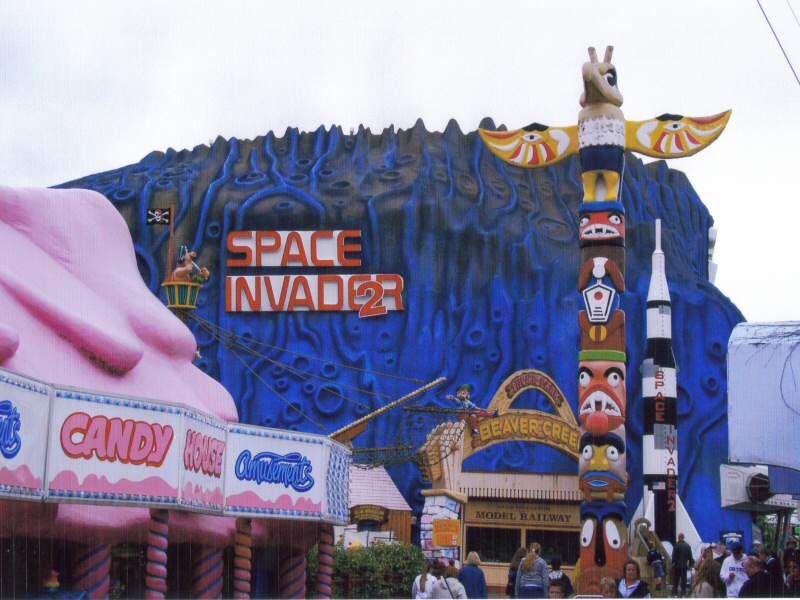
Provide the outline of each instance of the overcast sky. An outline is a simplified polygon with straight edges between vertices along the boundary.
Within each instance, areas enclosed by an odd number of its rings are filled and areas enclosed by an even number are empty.
[[[800,86],[756,0],[630,1],[352,2],[48,2],[0,0],[0,185],[48,186],[136,163],[153,150],[192,148],[220,137],[246,139],[292,127],[307,131],[326,126],[408,129],[421,117],[429,131],[441,131],[453,117],[464,132],[474,131],[484,116],[515,129],[534,121],[562,126],[576,123],[581,89],[580,67],[588,58],[587,47],[612,45],[626,119],[643,120],[666,112],[703,117],[733,108],[729,126],[716,143],[696,156],[670,161],[669,166],[686,173],[720,229],[714,259],[719,265],[716,284],[751,321],[800,320],[798,256],[798,188],[800,124]],[[760,0],[795,71],[800,73],[800,0]]]

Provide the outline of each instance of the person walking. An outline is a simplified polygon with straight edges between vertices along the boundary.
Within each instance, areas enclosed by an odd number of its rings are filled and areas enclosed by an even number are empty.
[[[416,577],[412,585],[412,598],[425,600],[431,598],[431,593],[436,578],[430,574],[431,561],[425,560],[422,570],[422,573]]]
[[[692,567],[694,562],[691,548],[685,540],[685,533],[679,533],[678,540],[673,549],[672,558],[673,566],[675,570],[675,579],[673,585],[673,595],[680,597],[686,597],[687,579],[687,570]]]
[[[561,581],[564,583],[565,597],[571,596],[574,590],[570,578],[561,570],[562,558],[560,554],[555,554],[550,561],[551,570],[549,574],[549,585],[552,586],[554,581]]]
[[[786,588],[784,584],[784,573],[780,562],[775,553],[770,546],[762,546],[759,551],[759,558],[764,564],[764,571],[768,574],[770,581],[770,588],[771,598],[784,597],[786,593]]]
[[[787,542],[785,548],[782,553],[782,563],[784,572],[788,574],[789,570],[789,561],[795,559],[795,558],[800,560],[800,551],[796,548],[798,547],[797,540],[791,537]]]
[[[653,579],[656,591],[661,591],[664,578],[666,573],[663,556],[660,553],[652,541],[648,541],[647,563],[651,566],[653,574]]]
[[[726,591],[725,587],[720,577],[720,565],[712,558],[705,558],[698,567],[697,571],[697,575],[691,585],[691,598],[704,598],[725,597]]]
[[[787,584],[787,597],[793,597],[797,598],[800,597],[800,558],[790,558],[787,563],[787,573],[788,573],[786,582]]]
[[[547,563],[538,555],[542,552],[539,543],[532,543],[530,551],[522,562],[518,570],[515,591],[517,598],[546,598],[548,594],[549,577]]]
[[[527,550],[524,546],[517,550],[512,558],[509,568],[506,590],[506,595],[513,599],[517,596],[515,591],[517,574],[520,564],[527,554]]]
[[[480,559],[477,552],[471,551],[467,557],[466,562],[459,572],[458,579],[465,589],[467,598],[472,599],[488,599],[488,590],[484,573],[480,568]]]
[[[737,542],[731,546],[732,554],[724,559],[721,570],[721,577],[727,588],[727,594],[729,598],[738,598],[741,587],[747,581],[748,577],[745,572],[744,565],[745,558],[744,553],[744,548],[741,543]]]
[[[453,566],[449,566],[445,567],[444,564],[437,562],[435,573],[437,578],[431,593],[431,599],[468,599],[463,585],[458,580],[459,570]]]

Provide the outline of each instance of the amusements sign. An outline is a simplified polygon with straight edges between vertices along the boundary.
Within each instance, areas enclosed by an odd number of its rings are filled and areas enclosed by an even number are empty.
[[[246,514],[255,518],[281,517],[344,524],[349,523],[349,480],[350,450],[327,437],[230,423],[181,405],[44,384],[0,368],[0,497],[51,502],[146,507],[167,507],[211,514]]]
[[[46,444],[42,443],[41,432],[47,431],[47,424],[51,392],[50,388],[39,382],[0,369],[0,497],[19,499],[42,499],[46,456]]]
[[[227,238],[228,268],[254,268],[280,270],[291,269],[290,274],[257,274],[245,273],[226,276],[226,311],[234,312],[357,311],[360,317],[380,316],[390,311],[404,311],[402,295],[404,282],[402,276],[395,274],[341,274],[337,273],[303,274],[302,269],[335,269],[360,267],[361,230],[324,230],[320,231],[233,231]]]
[[[228,431],[228,444],[225,470],[227,474],[225,512],[231,514],[256,514],[277,515],[290,518],[321,517],[324,512],[325,490],[325,438],[308,436],[291,432],[230,424]]]

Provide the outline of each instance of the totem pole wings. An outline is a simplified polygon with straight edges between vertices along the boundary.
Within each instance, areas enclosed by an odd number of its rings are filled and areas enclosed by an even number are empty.
[[[492,152],[504,161],[519,167],[536,168],[551,165],[594,146],[614,147],[658,158],[677,158],[692,155],[711,144],[723,131],[731,114],[730,110],[713,116],[696,118],[673,114],[666,114],[644,121],[626,121],[619,108],[622,104],[622,97],[617,87],[617,72],[610,60],[613,47],[609,46],[603,62],[598,62],[594,48],[589,49],[591,62],[585,63],[582,70],[585,90],[580,99],[582,109],[576,126],[552,127],[536,123],[515,131],[492,131],[479,129],[480,136]]]
[[[625,141],[624,149],[651,157],[664,159],[685,157],[699,152],[718,138],[724,129],[731,114],[730,110],[713,116],[693,118],[668,113],[646,121],[624,121]],[[552,165],[579,152],[579,126],[561,127],[550,127],[536,122],[526,127],[512,131],[493,131],[479,129],[480,136],[491,151],[505,162],[521,167],[534,168]]]

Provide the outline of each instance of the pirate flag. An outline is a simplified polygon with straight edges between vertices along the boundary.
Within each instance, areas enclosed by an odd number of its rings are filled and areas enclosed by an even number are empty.
[[[169,208],[154,208],[152,209],[148,209],[147,214],[147,225],[170,225],[171,213]]]

